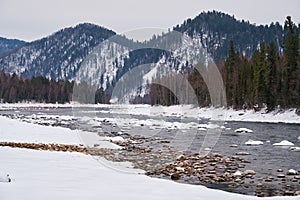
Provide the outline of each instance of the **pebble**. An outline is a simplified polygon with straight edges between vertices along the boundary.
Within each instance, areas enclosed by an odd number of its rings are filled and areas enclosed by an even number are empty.
[[[287,173],[287,175],[297,175],[297,171],[293,169],[289,169]]]
[[[262,183],[259,183],[255,186],[260,188],[264,185]]]
[[[294,192],[292,191],[286,190],[285,192],[284,190],[284,195],[289,196],[293,196],[294,194]]]
[[[177,161],[178,159],[180,161],[185,159],[185,156],[184,155],[180,155],[177,157]]]
[[[237,182],[241,182],[243,180],[239,178],[237,178],[233,181]]]
[[[171,175],[171,179],[174,180],[179,180],[181,176],[179,173],[174,173]]]
[[[186,171],[185,170],[183,167],[175,167],[176,170],[182,172]]]
[[[285,178],[285,175],[281,173],[276,175],[278,176],[276,177],[281,178]]]
[[[258,192],[256,195],[259,197],[264,197],[265,196],[263,192]]]
[[[265,182],[272,182],[274,180],[270,177],[269,177],[265,179]]]
[[[246,175],[255,175],[257,173],[253,170],[245,170],[244,173]]]
[[[238,176],[242,176],[243,173],[241,171],[237,171],[233,174],[236,178]]]
[[[246,152],[237,152],[236,155],[244,156],[251,155],[250,153]]]

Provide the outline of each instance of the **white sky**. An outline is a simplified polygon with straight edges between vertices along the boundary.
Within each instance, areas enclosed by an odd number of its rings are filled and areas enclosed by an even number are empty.
[[[241,0],[183,0],[179,1],[173,0],[87,0],[80,1],[72,0],[0,0],[0,37],[15,38],[31,41],[48,35],[62,28],[75,25],[82,22],[89,22],[97,24],[113,30],[120,33],[133,29],[148,27],[154,27],[166,29],[182,23],[185,19],[194,17],[203,11],[214,10],[221,11],[233,15],[238,19],[244,19],[257,24],[270,24],[271,21],[283,23],[287,15],[291,15],[292,19],[296,24],[300,23],[300,0],[249,0],[245,1]]]

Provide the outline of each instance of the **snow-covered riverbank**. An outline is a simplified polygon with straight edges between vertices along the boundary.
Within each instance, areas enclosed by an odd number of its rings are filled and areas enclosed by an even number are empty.
[[[277,123],[293,123],[300,124],[300,116],[296,114],[296,109],[278,110],[267,113],[265,109],[257,112],[253,110],[239,110],[220,108],[215,108],[211,107],[207,108],[198,108],[191,105],[187,105],[163,106],[152,106],[144,104],[125,105],[113,104],[99,104],[95,105],[91,104],[88,105],[84,104],[78,104],[74,103],[68,104],[53,104],[31,103],[19,103],[15,104],[0,104],[0,110],[17,110],[23,108],[38,108],[42,109],[49,108],[76,108],[78,112],[81,108],[86,107],[98,109],[105,108],[111,108],[113,114],[117,115],[120,114],[136,115],[167,116],[176,116],[181,117],[202,118],[215,120],[228,121],[260,122]],[[107,110],[97,110],[97,112],[107,112]]]
[[[12,182],[0,182],[0,199],[5,200],[66,199],[152,199],[170,199],[174,200],[179,199],[228,199],[232,200],[237,199],[259,199],[258,197],[235,194],[217,190],[209,189],[203,186],[188,185],[160,179],[152,178],[136,173],[123,173],[107,167],[103,162],[99,162],[95,157],[78,153],[57,152],[33,150],[5,147],[0,147],[0,174],[9,174]],[[66,128],[48,127],[26,123],[15,120],[0,117],[0,141],[28,142],[45,143],[63,143],[80,144],[81,141],[76,132]],[[297,197],[273,197],[270,199],[297,199]],[[100,144],[107,141],[98,140]],[[123,166],[128,168],[128,164]],[[105,148],[111,148],[106,145]]]

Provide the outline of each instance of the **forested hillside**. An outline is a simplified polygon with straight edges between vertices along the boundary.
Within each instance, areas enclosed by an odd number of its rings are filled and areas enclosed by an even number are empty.
[[[147,85],[139,88],[139,92],[131,91],[135,96],[129,100],[134,103],[145,103],[169,105],[178,104],[178,98],[168,89],[158,84],[151,84],[154,78],[163,79],[166,71],[184,75],[193,87],[200,106],[211,106],[210,98],[206,84],[198,72],[194,71],[193,65],[185,61],[181,63],[169,52],[153,48],[138,48],[132,51],[130,46],[148,45],[170,41],[167,34],[156,36],[142,44],[128,39],[100,26],[85,23],[61,30],[47,37],[20,46],[12,52],[0,56],[0,67],[1,71],[0,84],[0,99],[5,102],[14,102],[32,100],[42,102],[68,102],[72,100],[72,88],[74,80],[92,80],[99,85],[91,90],[95,92],[95,103],[108,103],[113,90],[124,74],[141,65],[149,63],[164,63],[165,69],[152,74],[148,74]],[[278,22],[263,26],[257,26],[246,21],[238,21],[234,17],[220,12],[212,11],[213,12],[202,13],[193,19],[187,19],[183,24],[175,26],[174,30],[190,36],[190,43],[180,47],[179,52],[192,53],[187,47],[192,44],[203,47],[214,60],[221,72],[226,90],[227,106],[231,106],[237,109],[259,109],[267,105],[269,111],[274,110],[278,105],[282,108],[300,108],[300,85],[299,26],[292,22],[289,16],[282,27]],[[106,44],[99,46],[106,39],[116,35],[122,44]],[[84,62],[91,53],[96,53],[94,58]],[[87,83],[81,83],[80,87],[88,88]],[[94,102],[90,98],[89,103]]]

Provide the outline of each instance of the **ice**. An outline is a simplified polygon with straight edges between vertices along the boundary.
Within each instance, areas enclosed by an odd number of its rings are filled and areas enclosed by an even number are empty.
[[[0,104],[0,110],[17,110],[22,107],[57,108],[68,108],[72,107],[77,108],[83,107],[98,108],[107,108],[111,110],[111,114],[117,115],[120,114],[136,115],[157,116],[169,116],[186,117],[195,118],[196,121],[202,118],[214,120],[229,121],[238,121],[255,122],[286,123],[291,123],[300,124],[300,116],[296,114],[296,109],[282,110],[277,110],[267,113],[265,109],[257,112],[253,110],[240,110],[238,111],[231,108],[218,108],[210,107],[200,108],[194,105],[188,105],[160,106],[152,106],[144,104],[133,104],[135,105],[127,104],[123,105],[117,104],[81,104],[74,102],[68,104],[53,104],[31,103],[4,104]],[[107,112],[107,110],[99,111],[100,112]]]
[[[261,141],[250,140],[252,139],[248,140],[248,141],[244,143],[247,145],[261,145],[265,144]]]
[[[246,128],[239,128],[235,130],[235,132],[240,133],[252,133],[253,131],[253,130]]]
[[[282,140],[282,141],[278,143],[275,143],[272,145],[277,146],[291,146],[295,145],[291,142],[287,140]]]

